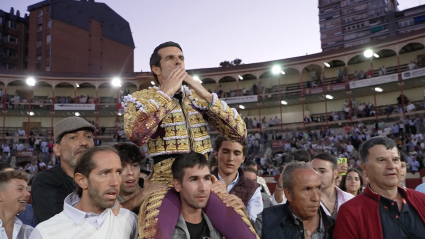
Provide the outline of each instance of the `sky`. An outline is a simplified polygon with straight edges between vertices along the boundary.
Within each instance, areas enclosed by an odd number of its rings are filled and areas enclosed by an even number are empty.
[[[215,0],[211,1],[189,0],[174,1],[166,0],[94,0],[105,3],[130,23],[136,48],[134,56],[134,68],[135,72],[150,71],[149,58],[156,46],[167,41],[173,41],[178,43],[182,46],[186,60],[186,69],[192,69],[218,67],[220,62],[226,60],[230,61],[239,58],[244,64],[268,61],[306,55],[321,52],[318,13],[318,0],[300,0],[296,1],[288,0]],[[0,9],[7,12],[13,7],[20,12],[22,17],[27,11],[27,6],[41,1],[38,0],[0,0]],[[425,0],[398,0],[400,10],[425,4]]]

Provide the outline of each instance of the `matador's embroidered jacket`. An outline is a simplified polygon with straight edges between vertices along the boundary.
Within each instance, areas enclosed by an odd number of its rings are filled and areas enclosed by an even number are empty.
[[[182,105],[175,97],[170,97],[155,87],[139,91],[124,97],[123,105],[125,109],[124,122],[124,129],[130,140],[138,145],[142,145],[147,143],[149,155],[152,157],[160,155],[187,153],[193,151],[204,154],[212,151],[211,141],[206,127],[208,124],[224,135],[224,137],[231,140],[243,140],[246,136],[246,127],[244,122],[235,109],[228,107],[226,103],[219,100],[216,94],[212,92],[213,100],[210,108],[208,102],[204,99],[196,95],[195,91],[186,86],[182,86]]]

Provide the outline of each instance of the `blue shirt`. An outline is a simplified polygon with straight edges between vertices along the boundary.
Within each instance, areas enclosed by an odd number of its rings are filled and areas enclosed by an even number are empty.
[[[258,214],[262,212],[263,208],[263,204],[261,192],[261,187],[258,187],[251,198],[248,202],[246,206],[246,208],[251,220],[255,221],[257,217]],[[237,176],[236,177],[227,187],[227,193],[229,193],[238,182],[239,180],[239,172],[237,172]],[[222,181],[224,181],[220,175],[219,173],[218,175],[218,179]]]

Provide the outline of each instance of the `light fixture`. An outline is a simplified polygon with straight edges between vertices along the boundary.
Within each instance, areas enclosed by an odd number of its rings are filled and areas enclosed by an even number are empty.
[[[373,54],[375,58],[379,58],[379,55],[375,53]]]
[[[118,116],[121,116],[122,115],[121,112],[118,112]]]
[[[77,82],[76,85],[77,88],[80,87],[80,86]]]
[[[281,103],[283,105],[287,105],[288,103],[286,101],[282,100]]]
[[[79,115],[80,117],[80,113],[79,112],[75,112],[74,115],[78,117]]]
[[[326,62],[324,62],[324,65],[329,68],[330,66],[330,64]]]
[[[155,82],[153,81],[150,82],[152,83],[150,84],[155,85]]]
[[[32,77],[28,77],[26,81],[27,85],[32,86],[36,85],[35,84],[35,79]]]
[[[245,107],[243,105],[239,105],[240,110],[241,109],[245,109]]]
[[[330,95],[326,95],[326,98],[332,100],[333,98],[334,97]]]
[[[121,79],[117,77],[116,77],[112,79],[112,82],[111,82],[114,87],[121,87]]]
[[[198,76],[194,76],[193,79],[197,80],[198,82],[202,83],[202,82]]]
[[[273,74],[277,74],[282,71],[281,70],[280,66],[275,66],[272,68],[272,72]]]
[[[34,112],[28,112],[26,113],[30,115],[30,116],[34,116]]]
[[[383,89],[379,87],[376,87],[374,88],[376,92],[383,92]]]
[[[243,77],[240,75],[238,75],[238,78],[241,80],[243,80]]]
[[[367,59],[368,58],[372,57],[374,53],[373,52],[372,50],[368,49],[364,51],[364,55]]]
[[[282,70],[280,73],[284,75],[286,73]]]

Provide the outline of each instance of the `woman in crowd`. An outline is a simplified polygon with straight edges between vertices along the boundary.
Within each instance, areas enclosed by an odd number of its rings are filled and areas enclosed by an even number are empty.
[[[26,209],[26,205],[30,195],[27,189],[28,176],[23,172],[15,170],[6,171],[0,172],[0,238],[11,239],[28,239],[33,229],[31,226],[25,225],[15,216],[19,213],[22,212]]]
[[[340,185],[340,189],[344,191],[352,194],[355,196],[361,193],[363,188],[363,179],[362,175],[359,170],[355,169],[357,168],[353,168],[348,170],[347,174],[342,177]]]

